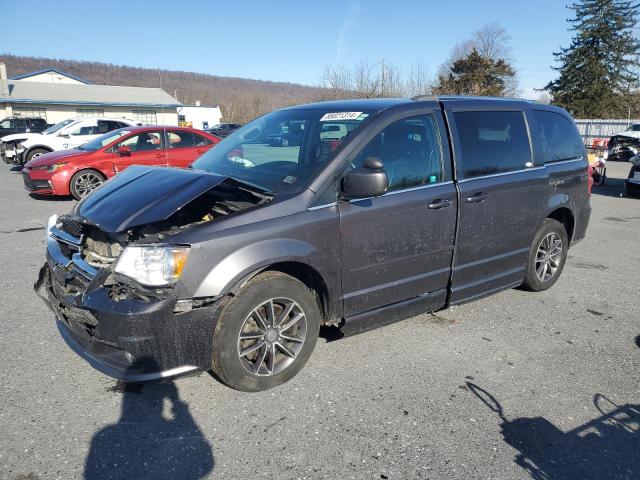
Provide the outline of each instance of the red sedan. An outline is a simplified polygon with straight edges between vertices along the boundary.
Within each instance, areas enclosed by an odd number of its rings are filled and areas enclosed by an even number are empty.
[[[39,194],[72,196],[78,200],[110,178],[131,165],[167,166],[186,167],[221,140],[219,138],[206,132],[189,128],[153,126],[123,128],[110,132],[75,149],[52,152],[38,157],[27,163],[22,172],[26,189],[33,193]]]

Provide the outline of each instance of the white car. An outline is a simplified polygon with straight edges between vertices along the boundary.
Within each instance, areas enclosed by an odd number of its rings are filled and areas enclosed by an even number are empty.
[[[9,135],[0,139],[0,153],[5,163],[23,164],[41,155],[54,151],[74,148],[84,144],[104,134],[117,129],[136,125],[137,123],[131,120],[99,117],[85,117],[87,118],[68,119],[56,124],[40,133],[24,133]]]

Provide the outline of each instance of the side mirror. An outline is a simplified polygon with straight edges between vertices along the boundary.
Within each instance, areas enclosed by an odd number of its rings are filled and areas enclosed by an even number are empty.
[[[379,159],[375,157],[368,157],[364,162],[362,167],[351,170],[342,178],[341,189],[341,196],[344,198],[362,198],[379,196],[383,194],[387,191],[389,186],[387,174],[383,169],[383,162]]]
[[[118,146],[117,152],[119,156],[131,156],[131,150],[129,146],[120,146],[119,148]]]

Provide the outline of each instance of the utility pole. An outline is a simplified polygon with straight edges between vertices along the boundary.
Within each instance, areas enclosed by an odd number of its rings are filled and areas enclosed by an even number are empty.
[[[385,60],[384,57],[381,61],[381,92],[380,96],[383,97],[384,97],[384,92],[385,92],[384,88],[385,72]]]

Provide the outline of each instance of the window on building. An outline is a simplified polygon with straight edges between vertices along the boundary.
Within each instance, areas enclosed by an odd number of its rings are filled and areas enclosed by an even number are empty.
[[[46,119],[46,109],[39,107],[21,107],[15,106],[12,110],[14,116],[20,117],[41,118]]]
[[[457,167],[459,175],[463,178],[470,178],[525,169],[531,160],[531,153],[529,139],[523,113],[519,111],[476,111],[472,112],[458,112],[454,113],[457,129],[459,134],[461,150]]]
[[[444,171],[442,161],[442,152],[438,137],[437,128],[434,115],[422,115],[399,120],[386,127],[363,148],[352,162],[355,167],[361,167],[367,157],[378,157],[383,163],[388,176],[390,191],[409,188],[441,182],[444,178]],[[325,130],[320,135],[329,133]]]
[[[136,121],[140,123],[150,125],[154,125],[157,123],[156,112],[155,110],[131,110],[134,116]]]
[[[103,117],[104,115],[104,110],[102,109],[80,108],[77,108],[79,109],[76,109],[77,116],[82,117]]]
[[[558,113],[547,111],[533,110],[534,115],[538,123],[540,131],[540,137],[544,158],[544,162],[550,162],[571,159],[583,156],[585,151],[584,145],[576,127],[566,118]]]

